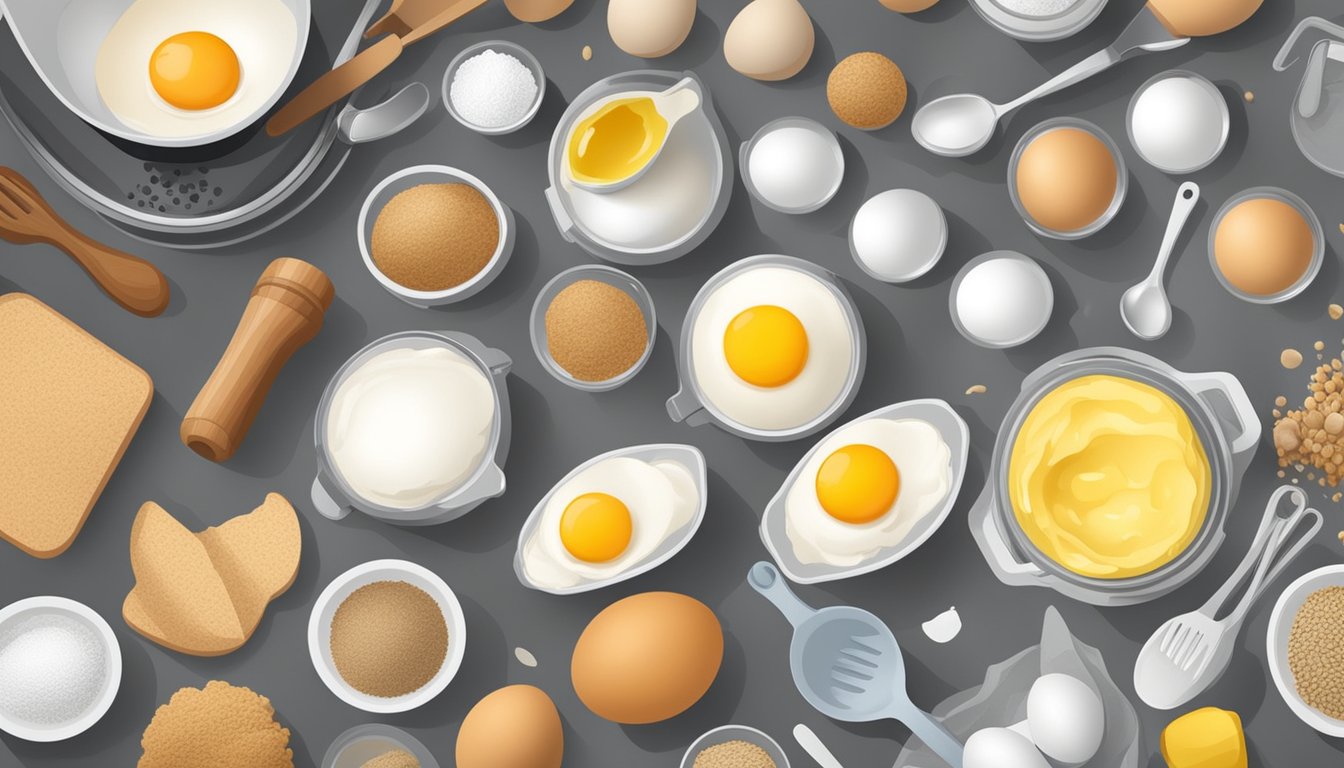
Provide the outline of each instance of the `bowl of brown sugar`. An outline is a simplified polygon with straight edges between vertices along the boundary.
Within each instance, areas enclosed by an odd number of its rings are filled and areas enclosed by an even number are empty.
[[[385,289],[408,303],[424,308],[459,302],[481,291],[502,272],[511,254],[516,236],[512,212],[479,178],[460,170],[442,165],[421,165],[400,170],[378,183],[365,200],[358,219],[359,244],[364,263],[372,275]]]
[[[455,594],[437,575],[423,567],[404,560],[376,560],[354,567],[334,579],[317,599],[309,620],[308,639],[311,660],[320,678],[337,697],[360,710],[381,714],[403,712],[422,706],[443,691],[456,674],[464,657],[466,640],[464,615]]]
[[[1344,563],[1322,567],[1301,576],[1284,590],[1271,613],[1267,633],[1268,665],[1276,687],[1291,711],[1307,725],[1328,736],[1337,738],[1344,737],[1344,666],[1338,662],[1344,655]]]
[[[657,327],[653,298],[639,281],[621,270],[601,265],[585,265],[563,271],[543,287],[533,305],[530,326],[532,344],[537,357],[548,372],[567,385],[586,391],[609,391],[632,379],[647,362],[652,353]]]

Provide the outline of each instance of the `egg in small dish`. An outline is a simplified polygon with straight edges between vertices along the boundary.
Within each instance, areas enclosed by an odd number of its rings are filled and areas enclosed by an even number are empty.
[[[806,269],[791,264],[791,260],[764,260],[736,271],[720,282],[711,281],[693,319],[689,339],[690,375],[709,407],[723,418],[754,431],[778,432],[804,429],[837,410],[856,377],[855,364],[859,351],[857,314],[843,302],[838,287]]]
[[[198,0],[135,0],[115,23],[98,48],[94,74],[98,94],[110,112],[127,126],[160,139],[180,139],[204,136],[247,126],[278,99],[296,71],[299,21],[282,0],[231,0],[227,3]]]
[[[663,563],[683,547],[698,528],[705,510],[706,466],[700,450],[686,445],[646,445],[617,450],[585,462],[560,481],[538,504],[522,530],[514,569],[525,586],[559,595],[591,590],[633,577]]]
[[[804,583],[842,578],[874,570],[899,560],[930,537],[950,511],[961,485],[970,439],[964,421],[942,400],[915,400],[882,408],[841,426],[819,442],[799,462],[763,515],[761,531],[763,540],[789,579]]]

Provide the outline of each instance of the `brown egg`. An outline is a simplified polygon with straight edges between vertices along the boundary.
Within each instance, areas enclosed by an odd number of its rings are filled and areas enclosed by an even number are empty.
[[[693,26],[697,10],[697,0],[610,0],[607,17],[609,33],[616,45],[628,54],[644,58],[656,58],[670,54],[686,40]]]
[[[1176,35],[1188,37],[1197,37],[1214,35],[1228,31],[1244,22],[1258,10],[1264,0],[1150,0],[1148,5],[1166,28]]]
[[[574,688],[585,705],[598,716],[621,724],[643,724],[664,721],[692,707],[707,691],[719,672],[725,644],[720,623],[711,609],[689,596],[666,592],[652,592],[632,596],[612,604],[595,617],[581,635],[573,653],[571,671]]]
[[[564,748],[562,724],[556,708],[547,694],[539,689],[529,685],[514,685],[497,690],[480,700],[468,713],[461,725],[456,742],[456,768],[561,768]]]
[[[732,68],[745,76],[764,81],[779,81],[793,77],[805,67],[813,52],[815,41],[815,33],[813,23],[806,10],[797,0],[755,0],[740,11],[728,28],[724,40],[725,59]]]
[[[517,20],[534,23],[548,20],[558,15],[564,11],[572,4],[573,0],[504,0],[506,8]]]
[[[1081,128],[1064,127],[1048,130],[1033,139],[1024,150],[1017,165],[1015,180],[1018,199],[1030,217],[1043,228],[1063,233],[1074,232],[1094,223],[1109,209],[1116,195],[1118,180],[1117,162],[1106,144],[1094,134]]]
[[[902,13],[916,13],[927,9],[936,4],[939,0],[879,0],[882,5],[888,9]]]
[[[1259,296],[1270,296],[1289,289],[1297,283],[1309,269],[1315,250],[1313,230],[1305,218],[1295,207],[1277,199],[1253,198],[1240,203],[1227,212],[1218,225],[1214,239],[1214,257],[1219,270],[1228,283],[1246,293]]]

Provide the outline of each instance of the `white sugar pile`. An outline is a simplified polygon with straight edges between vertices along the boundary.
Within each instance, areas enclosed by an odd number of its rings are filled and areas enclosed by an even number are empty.
[[[450,100],[455,111],[469,123],[483,128],[494,129],[510,126],[523,120],[531,110],[538,95],[539,85],[532,71],[517,58],[509,54],[488,49],[462,62],[455,73],[450,88]]]
[[[95,702],[105,687],[106,659],[102,642],[95,630],[83,622],[64,615],[47,614],[22,619],[0,630],[0,711],[12,720],[40,726],[61,725],[80,718]]]
[[[1010,11],[1024,16],[1035,17],[1047,17],[1062,13],[1076,5],[1079,0],[998,0],[999,4]]]

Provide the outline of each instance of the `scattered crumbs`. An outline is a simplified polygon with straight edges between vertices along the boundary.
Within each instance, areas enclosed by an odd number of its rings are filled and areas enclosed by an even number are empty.
[[[1328,306],[1328,314],[1331,319],[1338,320],[1344,317],[1344,306],[1333,303]],[[1341,225],[1341,229],[1344,230],[1344,225]]]
[[[1292,478],[1291,481],[1292,484],[1297,485],[1299,484],[1299,479],[1297,478]]]
[[[1277,473],[1278,478],[1282,479],[1286,476],[1286,472],[1283,470],[1279,470]]]
[[[1272,415],[1276,418],[1282,418],[1282,412],[1279,408],[1272,409]]]
[[[1344,233],[1344,223],[1341,223],[1339,226],[1341,233]]]
[[[1301,353],[1294,349],[1289,348],[1282,351],[1280,357],[1281,365],[1286,369],[1295,369],[1301,365],[1303,361],[1303,357]]]
[[[1314,349],[1319,352],[1324,350],[1325,346],[1324,341],[1318,340],[1313,345]]]
[[[1344,543],[1344,531],[1340,531],[1338,535],[1339,540],[1343,543]]]
[[[591,45],[585,45],[582,49],[581,53],[583,61],[590,61],[593,56],[593,51]]]
[[[514,653],[515,657],[521,665],[531,668],[535,668],[539,665],[536,657],[529,651],[522,647],[516,647]]]
[[[1275,398],[1275,405],[1281,408],[1287,406],[1287,398],[1281,395]]]
[[[1309,472],[1306,478],[1308,481],[1312,481],[1316,479],[1315,473],[1313,472]]]
[[[1331,496],[1331,501],[1335,503],[1339,503],[1344,497],[1344,493],[1336,492]]]
[[[967,395],[983,394],[987,392],[987,386],[978,384],[970,387],[964,392]]]
[[[1255,98],[1255,95],[1252,91],[1248,90],[1244,94],[1244,98],[1246,102],[1253,102]]]

